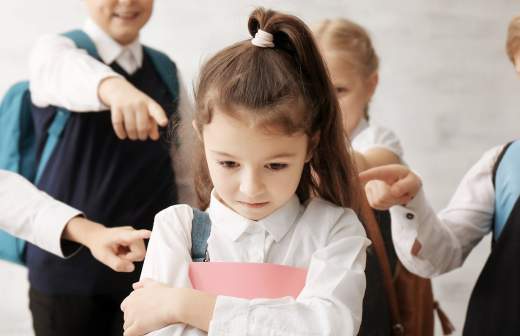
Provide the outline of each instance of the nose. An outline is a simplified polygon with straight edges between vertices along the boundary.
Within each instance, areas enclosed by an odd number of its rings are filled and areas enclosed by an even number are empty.
[[[241,177],[240,186],[240,192],[250,200],[255,200],[255,197],[259,196],[264,192],[265,188],[261,174],[261,173],[253,169],[245,169]]]

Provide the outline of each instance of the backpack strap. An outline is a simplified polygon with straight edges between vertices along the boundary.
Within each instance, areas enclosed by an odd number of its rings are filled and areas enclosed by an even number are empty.
[[[405,332],[399,308],[396,290],[393,283],[392,272],[390,269],[389,260],[381,233],[377,222],[373,212],[368,203],[365,193],[364,192],[360,194],[362,199],[361,212],[363,223],[366,229],[368,237],[372,242],[374,247],[374,250],[380,265],[383,278],[383,282],[387,296],[392,322],[392,336],[403,336]]]
[[[198,209],[193,208],[193,214],[191,235],[192,245],[191,252],[192,260],[195,262],[205,262],[209,261],[209,256],[207,250],[207,241],[209,237],[211,230],[211,221],[208,213],[205,212]]]
[[[90,56],[100,60],[100,57],[97,51],[97,49],[94,43],[86,33],[82,30],[77,29],[63,33],[62,35],[72,40],[75,44],[77,48],[85,50]]]
[[[63,108],[57,108],[56,114],[48,129],[48,136],[42,152],[35,179],[35,183],[37,185],[53,152],[58,142],[70,116],[70,112]],[[99,60],[101,60],[94,43],[84,31],[80,30],[73,30],[62,34],[66,37],[72,40],[75,44],[77,48],[86,50],[90,56]]]
[[[59,108],[57,111],[55,116],[47,131],[47,139],[44,146],[38,166],[36,175],[35,180],[35,184],[38,184],[44,171],[47,164],[59,140],[67,122],[70,116],[70,112],[66,110]]]
[[[497,158],[492,171],[492,179],[495,190],[495,206],[493,218],[493,242],[498,240],[507,222],[512,210],[520,195],[520,175],[518,172],[518,165],[520,162],[520,141],[512,141],[506,145]]]
[[[143,46],[144,51],[150,58],[154,67],[158,72],[163,82],[167,87],[175,102],[178,98],[179,94],[179,86],[177,74],[177,69],[175,63],[165,54],[155,49],[145,46]]]

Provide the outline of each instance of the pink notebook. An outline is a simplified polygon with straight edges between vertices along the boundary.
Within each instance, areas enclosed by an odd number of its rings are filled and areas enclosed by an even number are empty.
[[[307,271],[304,269],[281,265],[262,263],[209,262],[194,262],[190,264],[189,275],[193,288],[217,295],[222,295],[249,299],[258,298],[276,298],[290,296],[296,298],[304,287]]]

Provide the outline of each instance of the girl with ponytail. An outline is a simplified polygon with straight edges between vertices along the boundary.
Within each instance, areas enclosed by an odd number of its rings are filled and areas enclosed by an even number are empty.
[[[197,149],[196,185],[200,208],[205,209],[212,223],[206,251],[207,256],[213,263],[218,261],[279,264],[307,269],[305,285],[297,297],[247,299],[211,294],[192,289],[188,274],[191,261],[193,209],[187,205],[175,205],[160,212],[156,217],[140,282],[134,285],[135,291],[121,304],[125,314],[125,335],[139,335],[162,328],[150,335],[279,335],[356,335],[359,329],[365,284],[364,272],[368,240],[356,213],[360,213],[363,203],[355,168],[343,135],[341,115],[335,93],[324,64],[308,27],[296,17],[258,8],[249,16],[248,28],[252,38],[235,44],[217,53],[202,67],[195,93],[196,109],[193,127],[198,136]]]

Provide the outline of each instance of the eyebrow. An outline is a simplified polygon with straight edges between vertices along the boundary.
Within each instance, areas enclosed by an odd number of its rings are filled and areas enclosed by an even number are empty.
[[[265,160],[268,161],[283,158],[291,158],[296,156],[296,153],[288,152],[286,153],[280,153],[270,157]],[[211,152],[218,155],[225,156],[231,158],[235,158],[234,156],[228,153],[224,152],[217,151],[211,150]]]

